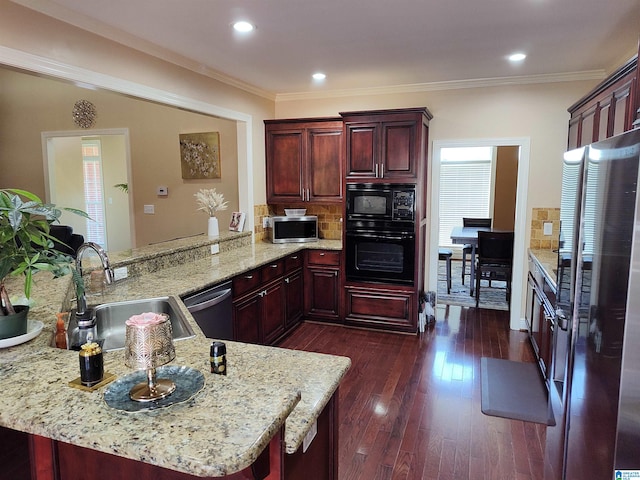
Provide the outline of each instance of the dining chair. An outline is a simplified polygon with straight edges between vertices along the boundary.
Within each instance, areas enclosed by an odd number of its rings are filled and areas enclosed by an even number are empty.
[[[498,280],[506,282],[506,297],[507,303],[510,303],[513,254],[514,232],[500,232],[478,231],[478,244],[476,252],[475,292],[476,308],[479,304],[481,280]]]
[[[439,261],[445,261],[446,272],[447,294],[450,294],[452,282],[451,268],[451,261],[453,253],[451,249],[439,248]]]
[[[492,218],[473,218],[463,217],[463,227],[482,227],[491,228],[492,224]],[[467,255],[471,255],[473,246],[470,244],[464,244],[462,252],[462,283],[464,286],[465,280],[465,275],[470,275],[470,271],[468,274],[466,271]],[[474,268],[472,264],[469,268]]]

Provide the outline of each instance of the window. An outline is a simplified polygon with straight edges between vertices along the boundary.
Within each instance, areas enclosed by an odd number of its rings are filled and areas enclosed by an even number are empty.
[[[494,147],[476,147],[442,148],[441,153],[440,183],[439,214],[439,246],[452,246],[450,235],[453,226],[462,226],[462,217],[483,218],[491,217],[492,175],[493,167]]]
[[[94,242],[106,249],[105,220],[103,186],[101,156],[101,147],[100,140],[96,139],[82,139],[82,146],[83,167],[85,210],[91,219],[87,221],[87,241]]]

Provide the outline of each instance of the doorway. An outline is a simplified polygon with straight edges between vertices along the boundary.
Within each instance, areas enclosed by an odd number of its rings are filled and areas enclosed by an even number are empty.
[[[133,216],[130,192],[130,177],[129,133],[127,129],[111,129],[113,130],[46,132],[42,133],[47,198],[50,202],[80,209],[90,214],[91,221],[69,213],[63,213],[60,222],[73,227],[75,233],[83,235],[86,241],[93,241],[99,244],[106,250],[113,252],[127,250],[135,246]]]
[[[517,330],[525,327],[523,312],[523,300],[525,283],[523,279],[526,251],[525,245],[526,233],[526,214],[530,145],[530,138],[497,138],[491,139],[434,141],[431,171],[431,193],[429,210],[431,214],[431,219],[438,219],[440,215],[439,208],[440,187],[439,182],[441,171],[442,148],[451,148],[487,146],[496,147],[511,146],[519,148],[519,155],[517,169],[517,180],[514,227],[514,260],[512,276],[512,291],[510,309],[510,328]],[[429,273],[426,284],[431,286],[430,290],[436,291],[437,287],[438,261],[438,252],[440,232],[439,222],[434,220],[430,222],[429,242],[430,254],[427,259],[428,264],[425,270]]]

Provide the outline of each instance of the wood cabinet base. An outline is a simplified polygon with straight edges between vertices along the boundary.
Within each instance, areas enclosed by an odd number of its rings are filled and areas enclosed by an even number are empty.
[[[205,478],[212,478],[228,480],[284,480],[283,461],[284,456],[283,429],[281,429],[253,465],[239,472],[221,477],[199,477],[122,457],[72,445],[36,435],[29,435],[29,445],[31,464],[31,480],[83,480],[87,478],[111,478],[145,480],[193,480]]]
[[[355,326],[390,330],[399,332],[416,333],[417,329],[417,300],[415,292],[408,290],[384,288],[380,288],[373,286],[354,286],[346,285],[345,290],[345,301],[346,307],[345,324]]]

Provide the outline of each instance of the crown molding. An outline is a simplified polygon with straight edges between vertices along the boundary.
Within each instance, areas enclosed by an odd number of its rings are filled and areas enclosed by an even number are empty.
[[[593,80],[603,80],[607,73],[603,70],[590,70],[590,71],[522,76],[487,78],[412,84],[382,87],[376,87],[357,89],[330,90],[314,92],[285,93],[276,95],[276,102],[296,101],[357,96],[366,96],[413,93],[479,88],[502,86],[536,84]]]

